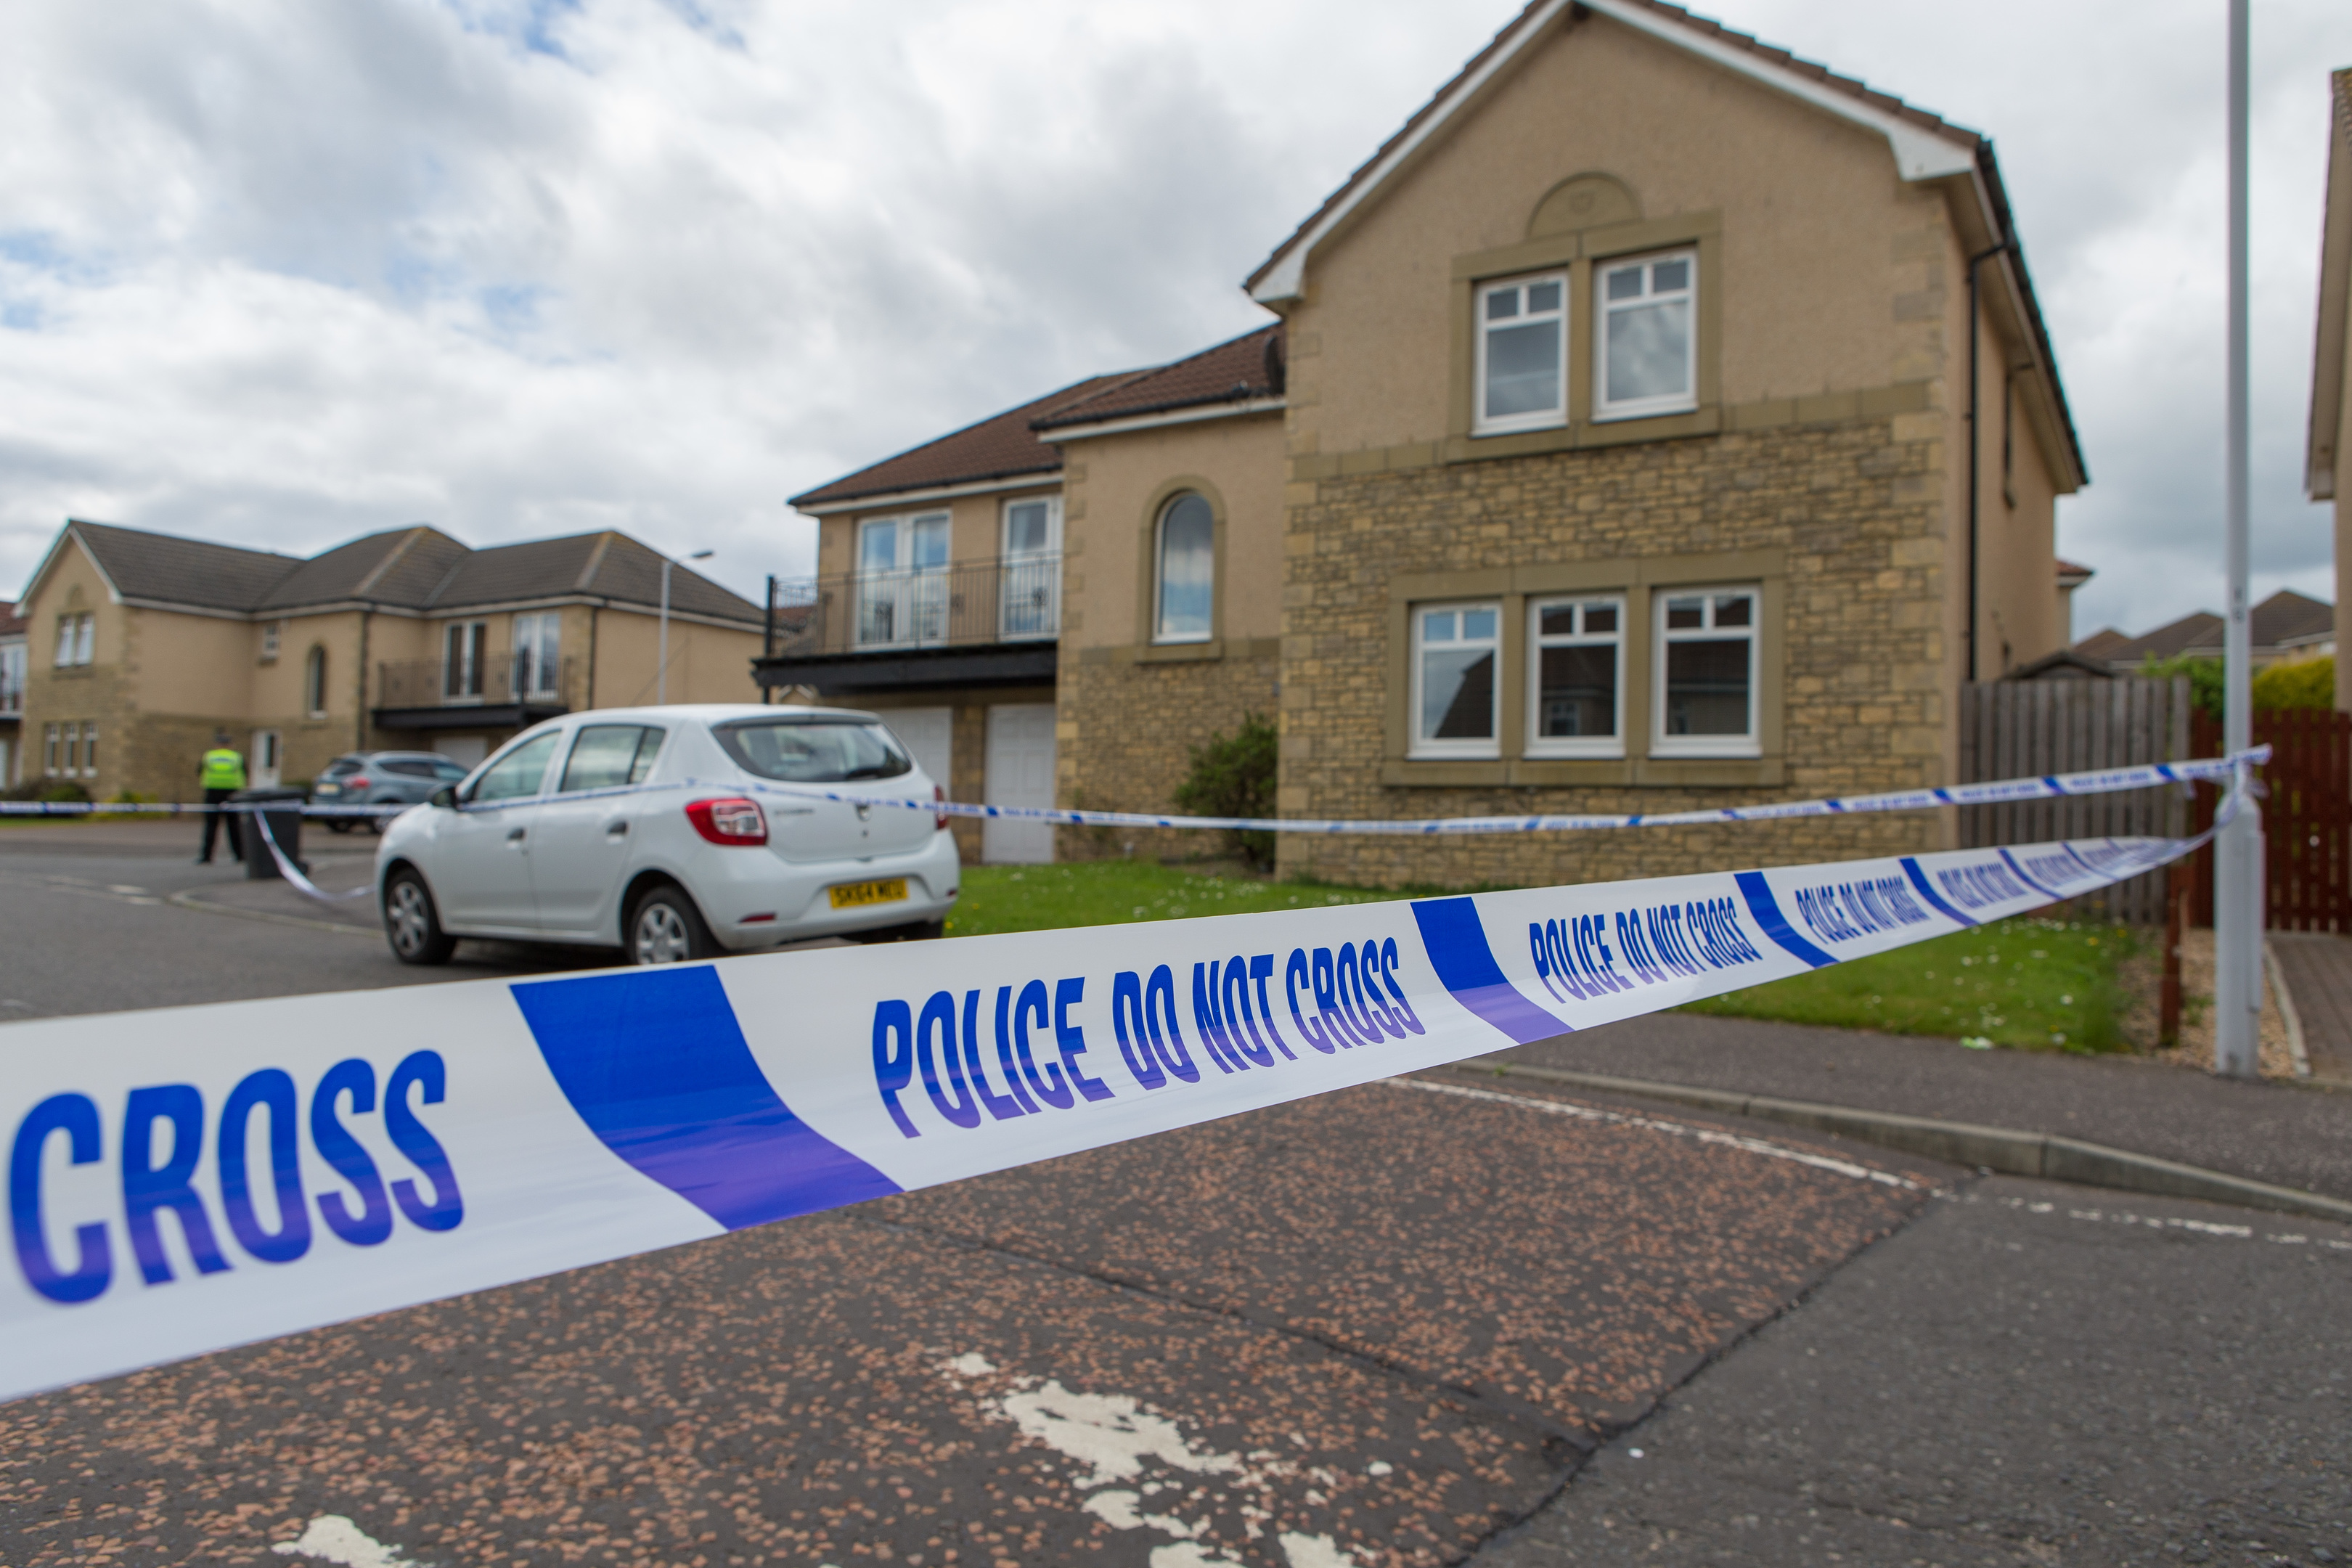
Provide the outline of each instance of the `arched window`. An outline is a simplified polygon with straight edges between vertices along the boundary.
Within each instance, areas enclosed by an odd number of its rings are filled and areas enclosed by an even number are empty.
[[[304,686],[305,710],[310,717],[324,717],[328,708],[327,674],[327,652],[322,647],[315,646],[309,651],[306,661]]]
[[[1172,499],[1161,510],[1157,531],[1154,642],[1171,643],[1208,641],[1212,635],[1212,604],[1213,589],[1213,513],[1208,501],[1196,492],[1185,492]]]

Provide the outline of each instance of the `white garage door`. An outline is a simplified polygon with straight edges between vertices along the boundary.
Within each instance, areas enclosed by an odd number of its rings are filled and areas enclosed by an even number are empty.
[[[935,784],[953,793],[952,752],[953,709],[948,707],[887,709],[879,713],[889,729],[904,743],[913,761]]]
[[[1054,804],[1055,708],[1051,704],[997,705],[989,709],[986,805],[1051,807]],[[983,826],[983,860],[992,864],[1045,864],[1054,858],[1054,827],[1049,823],[991,819]]]

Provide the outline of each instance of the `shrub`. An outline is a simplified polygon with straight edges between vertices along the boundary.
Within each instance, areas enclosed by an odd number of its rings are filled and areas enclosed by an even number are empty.
[[[14,801],[36,801],[56,803],[89,803],[91,797],[86,788],[74,781],[37,779],[24,781],[7,789],[0,797]]]
[[[2220,658],[2186,655],[2159,659],[2152,654],[2144,662],[2139,672],[2143,676],[2168,679],[2185,675],[2190,680],[2192,706],[2217,721],[2224,717],[2224,662]]]
[[[2332,656],[2273,664],[2256,674],[2252,682],[2252,706],[2258,710],[2330,709],[2335,703],[2335,662]]]
[[[1188,815],[1263,818],[1274,816],[1278,740],[1276,726],[1263,714],[1248,713],[1233,737],[1216,732],[1204,745],[1190,748],[1190,773],[1173,793],[1177,809]],[[1276,836],[1268,831],[1228,831],[1228,839],[1234,850],[1251,866],[1264,869],[1273,865]]]

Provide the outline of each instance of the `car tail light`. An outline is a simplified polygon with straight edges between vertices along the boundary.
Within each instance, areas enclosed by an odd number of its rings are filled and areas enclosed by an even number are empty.
[[[346,787],[356,790],[363,790],[369,787],[369,780],[362,775],[352,775],[342,781]]]
[[[943,831],[950,826],[950,816],[942,812],[935,815],[935,830]],[[944,802],[945,795],[943,786],[935,784],[934,790],[935,802]]]
[[[686,814],[698,833],[709,842],[724,846],[754,847],[768,843],[767,824],[757,802],[744,797],[728,797],[691,802],[685,808]]]

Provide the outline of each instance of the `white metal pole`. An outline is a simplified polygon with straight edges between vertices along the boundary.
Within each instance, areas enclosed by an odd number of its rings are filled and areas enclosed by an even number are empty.
[[[672,561],[665,555],[662,565],[657,663],[656,705],[666,705],[666,688],[668,645],[668,626]]]
[[[2228,25],[2228,312],[2225,468],[2227,610],[2225,636],[2224,749],[2237,752],[2252,745],[2249,593],[2248,166],[2249,0],[2230,0]],[[2258,1028],[2262,1001],[2263,833],[2259,809],[2249,800],[2216,843],[2216,1072],[2251,1079],[2259,1073]]]

